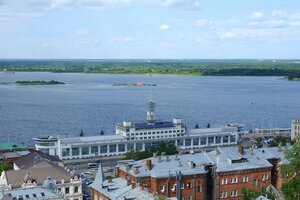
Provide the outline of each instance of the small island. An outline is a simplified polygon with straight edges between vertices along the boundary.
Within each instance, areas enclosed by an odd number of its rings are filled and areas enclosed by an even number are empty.
[[[66,83],[62,82],[52,80],[50,81],[16,81],[15,83],[18,85],[57,85],[64,84]]]
[[[116,83],[118,84],[113,84],[113,86],[134,86],[138,87],[145,86],[157,86],[157,84],[152,84],[138,83]]]
[[[288,75],[290,76],[286,76],[282,78],[283,80],[296,81],[300,81],[300,75],[297,76],[293,75]]]

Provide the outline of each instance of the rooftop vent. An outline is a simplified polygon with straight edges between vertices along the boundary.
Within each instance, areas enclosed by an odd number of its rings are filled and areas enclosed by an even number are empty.
[[[156,157],[158,158],[158,162],[161,162],[162,160],[161,156]]]
[[[282,151],[282,144],[281,141],[278,145],[278,152]]]
[[[175,160],[180,160],[179,156],[178,155],[177,153],[175,156]]]
[[[190,150],[190,154],[194,154],[194,150]]]
[[[154,159],[155,158],[157,157],[157,153],[155,151],[153,154]]]
[[[183,162],[179,161],[179,167],[182,167],[182,163]]]
[[[169,162],[170,160],[169,156],[167,154],[166,158],[166,162]]]
[[[191,169],[195,167],[197,165],[192,161],[188,161],[188,164]]]
[[[166,156],[166,152],[162,152],[161,155],[162,156]]]

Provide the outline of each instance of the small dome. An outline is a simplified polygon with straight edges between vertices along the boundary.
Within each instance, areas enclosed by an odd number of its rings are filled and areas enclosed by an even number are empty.
[[[43,187],[52,191],[55,191],[56,190],[56,186],[55,182],[50,178],[52,177],[48,177],[47,180],[44,181],[43,186]]]

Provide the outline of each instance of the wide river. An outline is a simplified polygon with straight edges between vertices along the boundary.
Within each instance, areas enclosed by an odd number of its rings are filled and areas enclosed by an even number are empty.
[[[191,129],[197,122],[202,128],[208,123],[217,126],[230,122],[245,123],[249,129],[253,127],[290,127],[291,119],[300,119],[300,81],[293,81],[279,80],[279,77],[217,77],[156,75],[152,76],[144,75],[83,74],[77,73],[19,72],[14,74],[0,73],[0,83],[10,83],[23,80],[53,80],[65,82],[65,85],[30,86],[23,86],[0,84],[0,141],[18,141],[28,143],[32,143],[31,137],[45,135],[78,136],[82,128],[86,135],[98,135],[100,131],[104,130],[105,134],[114,134],[115,122],[130,121],[143,121],[146,117],[146,103],[149,99],[150,87],[121,87],[111,86],[115,83],[135,83],[140,82],[150,84],[158,84],[152,88],[152,97],[156,104],[156,118],[167,120],[177,117],[182,119]]]

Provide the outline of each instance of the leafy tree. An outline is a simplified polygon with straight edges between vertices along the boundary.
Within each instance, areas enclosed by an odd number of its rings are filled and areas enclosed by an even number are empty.
[[[296,199],[300,199],[300,177],[299,173],[300,169],[300,144],[299,140],[296,140],[298,141],[293,144],[291,149],[286,151],[285,153],[285,157],[289,162],[289,164],[281,166],[281,172],[283,175],[287,174],[292,175],[293,179],[287,182],[282,184],[282,191],[284,195],[285,199],[290,200]]]
[[[1,175],[2,171],[11,169],[12,167],[10,164],[5,161],[0,161],[0,173]]]
[[[270,199],[275,200],[276,198],[276,197],[272,189],[270,188],[269,192],[268,190],[267,192],[266,188],[262,188],[262,190],[261,191],[257,191],[249,189],[248,189],[244,187],[243,189],[242,187],[242,192],[243,200],[252,200],[260,196],[261,195],[266,196]]]
[[[104,131],[102,129],[100,132],[101,137],[102,136],[104,135]]]
[[[211,126],[209,122],[207,125],[207,128],[210,128]]]
[[[154,199],[157,200],[167,200],[169,198],[167,196],[163,195],[159,195]]]
[[[81,130],[79,136],[82,137],[84,136],[84,133],[82,129]]]
[[[194,126],[195,129],[199,129],[199,124],[195,124],[195,128]]]

